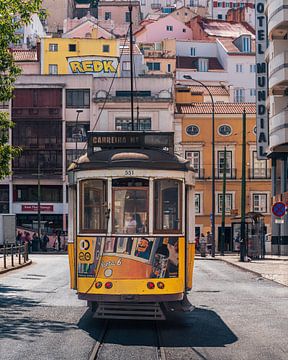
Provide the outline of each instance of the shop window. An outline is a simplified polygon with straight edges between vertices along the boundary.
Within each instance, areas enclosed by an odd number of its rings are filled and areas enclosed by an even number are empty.
[[[79,121],[76,125],[76,122],[66,122],[66,141],[69,142],[86,142],[87,140],[87,132],[89,131],[90,125],[89,123],[79,123]]]
[[[116,118],[115,123],[115,129],[119,131],[131,131],[132,129],[132,124],[131,119],[126,119]],[[151,130],[151,118],[144,118],[140,119],[137,119],[139,120],[134,119],[134,130],[139,130],[143,131],[146,130]]]

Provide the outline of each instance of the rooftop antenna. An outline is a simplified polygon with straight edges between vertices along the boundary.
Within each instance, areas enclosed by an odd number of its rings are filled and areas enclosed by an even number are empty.
[[[134,97],[133,90],[134,92],[133,85],[133,76],[134,78],[133,71],[133,30],[132,11],[132,4],[130,0],[128,8],[129,9],[130,29],[130,72],[130,76],[131,104],[131,128],[133,132],[134,130]]]

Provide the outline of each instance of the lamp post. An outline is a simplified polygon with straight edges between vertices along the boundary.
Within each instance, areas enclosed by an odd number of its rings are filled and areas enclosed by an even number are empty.
[[[193,78],[189,75],[182,76],[186,79],[188,79],[200,84],[202,86],[206,89],[210,97],[212,106],[212,170],[212,201],[211,222],[212,242],[212,246],[211,253],[212,257],[215,257],[215,109],[214,100],[212,95],[208,87],[202,82]]]
[[[82,109],[77,109],[76,112],[77,113],[76,120],[76,160],[78,157],[78,121],[80,113],[84,112],[83,111]]]

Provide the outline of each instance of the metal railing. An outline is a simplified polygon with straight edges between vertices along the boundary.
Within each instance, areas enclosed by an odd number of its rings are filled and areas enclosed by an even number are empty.
[[[249,179],[271,179],[271,168],[267,168],[269,167],[265,168],[249,168]]]
[[[27,262],[29,260],[28,255],[28,244],[25,244],[21,245],[4,245],[4,246],[0,248],[0,269],[2,268],[6,269],[20,265]]]

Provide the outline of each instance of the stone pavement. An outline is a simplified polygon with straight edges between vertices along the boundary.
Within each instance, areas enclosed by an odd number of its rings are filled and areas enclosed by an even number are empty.
[[[18,269],[24,266],[30,265],[32,262],[33,261],[29,259],[26,263],[24,263],[24,259],[22,255],[21,256],[21,264],[19,264],[19,259],[17,254],[17,257],[15,253],[14,258],[14,266],[12,266],[12,262],[11,255],[7,256],[6,259],[6,268],[4,268],[4,263],[3,254],[1,254],[0,257],[0,275],[9,271]]]
[[[215,259],[221,260],[226,262],[232,265],[243,269],[244,270],[253,272],[262,277],[276,282],[286,286],[288,286],[288,256],[276,256],[268,255],[262,260],[252,260],[249,262],[239,262],[239,255],[229,255],[224,256],[216,255]]]

